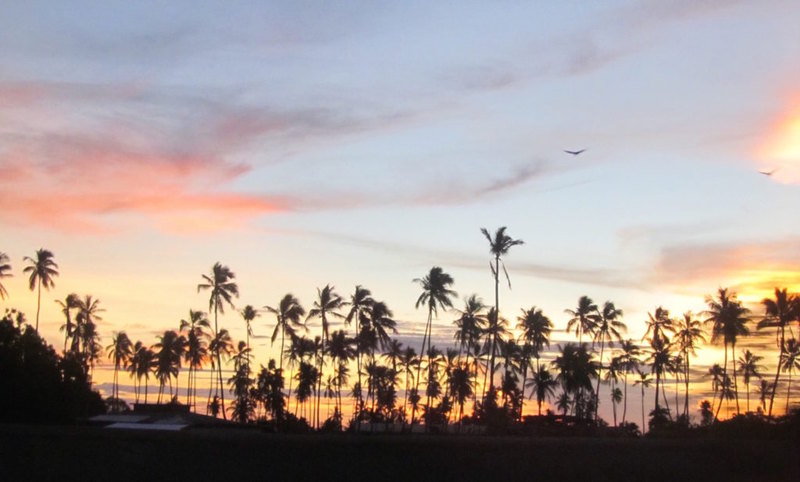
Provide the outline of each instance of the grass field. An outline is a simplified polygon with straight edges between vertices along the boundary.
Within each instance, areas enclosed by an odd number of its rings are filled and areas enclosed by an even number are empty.
[[[672,480],[800,480],[800,446],[785,442],[729,440],[670,440],[422,436],[330,435],[277,435],[242,429],[195,429],[178,433],[116,431],[91,427],[52,427],[8,425],[0,427],[0,467],[3,480],[188,480],[391,480]]]

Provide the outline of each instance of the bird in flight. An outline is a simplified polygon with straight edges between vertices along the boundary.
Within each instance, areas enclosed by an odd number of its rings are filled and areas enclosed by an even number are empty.
[[[565,153],[570,154],[574,156],[576,156],[584,152],[587,149],[583,149],[575,151],[571,150],[564,150]]]
[[[768,171],[766,170],[760,170],[759,173],[760,173],[767,176],[771,176],[780,168],[775,168],[773,169]]]

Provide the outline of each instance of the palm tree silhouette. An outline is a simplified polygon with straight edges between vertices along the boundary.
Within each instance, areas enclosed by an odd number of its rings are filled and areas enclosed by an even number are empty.
[[[185,339],[173,330],[167,330],[161,335],[157,337],[158,341],[154,346],[155,352],[155,373],[160,385],[159,390],[158,403],[161,403],[161,398],[166,384],[169,384],[170,399],[173,395],[172,377],[177,379],[181,365],[181,361],[185,345]]]
[[[711,406],[713,413],[713,407],[716,402],[716,397],[719,389],[723,380],[724,374],[723,368],[718,364],[713,364],[709,369],[706,375],[712,377],[711,381],[713,393],[712,397]]]
[[[670,346],[665,335],[658,336],[654,336],[650,341],[650,352],[647,360],[650,362],[651,374],[655,374],[655,400],[654,413],[661,413],[659,402],[659,387],[663,384],[662,379],[664,375],[669,369],[671,358]],[[665,404],[668,403],[665,396]]]
[[[89,376],[94,365],[94,361],[98,359],[102,351],[102,347],[99,342],[100,337],[97,331],[96,321],[103,321],[99,314],[105,310],[99,307],[100,300],[94,299],[91,295],[87,295],[82,299],[78,299],[78,313],[76,317],[76,332],[79,342],[76,346],[80,350],[80,354],[84,367],[85,373]]]
[[[218,313],[224,313],[224,305],[227,303],[233,310],[235,308],[232,302],[233,297],[238,297],[239,293],[237,284],[233,281],[236,275],[227,267],[218,262],[213,265],[210,276],[204,274],[202,277],[205,282],[197,285],[198,294],[201,290],[210,290],[209,305],[209,312],[213,309],[214,315],[214,339],[219,341],[220,331],[218,325]],[[211,350],[212,355],[216,358],[216,362],[218,374],[218,385],[219,389],[217,394],[221,397],[222,410],[223,418],[226,419],[224,407],[225,405],[222,372],[221,355],[219,351],[214,350],[222,345],[212,343]]]
[[[500,258],[508,253],[511,247],[524,244],[524,241],[513,239],[505,234],[507,227],[501,227],[496,230],[494,239],[490,234],[486,228],[481,228],[481,231],[488,241],[490,246],[490,252],[494,258],[494,265],[489,264],[493,274],[495,284],[495,304],[494,308],[499,317],[499,280]],[[493,378],[495,367],[495,347],[497,343],[496,337],[491,339],[490,358],[490,367],[491,374],[489,382],[489,391],[493,392]],[[509,290],[511,286],[505,266],[502,266],[507,278]]]
[[[340,415],[342,410],[341,397],[341,386],[347,382],[347,363],[354,359],[356,355],[356,340],[347,336],[343,329],[332,332],[328,347],[328,352],[335,369],[335,374],[333,380],[336,390],[336,409]]]
[[[411,347],[406,347],[401,356],[400,363],[406,376],[405,381],[404,394],[404,398],[401,412],[404,420],[406,416],[406,407],[409,395],[411,385],[410,382],[414,380],[413,369],[420,362],[415,350]]]
[[[765,316],[757,325],[758,330],[769,328],[776,328],[776,343],[778,350],[778,361],[774,378],[768,411],[768,416],[772,416],[772,410],[775,394],[777,389],[779,376],[781,369],[781,361],[785,344],[785,333],[786,327],[800,316],[800,299],[795,295],[788,294],[786,288],[783,289],[775,288],[775,300],[767,298],[762,300],[765,310]]]
[[[148,382],[150,374],[153,370],[155,365],[155,355],[151,348],[143,345],[141,341],[137,341],[133,349],[133,354],[129,368],[131,375],[136,377],[136,380],[139,387],[136,396],[136,401],[138,404],[140,392],[141,378],[145,377],[145,396],[144,403],[147,404],[148,388]]]
[[[597,375],[597,364],[591,359],[592,355],[587,349],[586,344],[577,345],[573,343],[568,343],[563,347],[559,346],[560,355],[553,360],[552,365],[558,370],[557,379],[562,385],[565,392],[573,395],[573,400],[583,400],[585,391],[591,393],[592,389],[591,379]],[[573,409],[578,417],[582,417],[586,414],[578,410],[575,403]]]
[[[239,312],[245,322],[246,328],[246,347],[250,350],[250,337],[253,334],[252,329],[252,321],[254,321],[256,317],[260,316],[259,312],[251,305],[247,305]]]
[[[749,406],[750,392],[750,382],[753,377],[761,377],[760,371],[764,367],[758,364],[763,358],[762,356],[756,355],[749,350],[745,350],[742,355],[738,360],[739,369],[742,373],[743,379],[746,385],[747,397],[746,412],[750,412]]]
[[[575,333],[578,338],[578,343],[582,345],[582,337],[584,333],[592,335],[597,322],[599,318],[599,313],[598,308],[588,296],[581,296],[578,301],[578,304],[575,310],[566,309],[565,313],[573,317],[567,322],[567,333],[574,329]]]
[[[78,349],[76,345],[78,341],[76,334],[76,326],[72,319],[71,311],[80,307],[79,298],[77,294],[72,293],[67,296],[63,302],[60,300],[56,300],[56,301],[62,309],[62,313],[64,314],[66,321],[58,330],[65,332],[64,351],[65,355],[67,352],[67,346],[70,339],[72,339],[72,344],[70,349],[73,353],[77,353]]]
[[[793,370],[800,370],[800,344],[795,337],[786,341],[786,345],[783,350],[783,355],[781,361],[781,370],[788,373],[787,393],[785,415],[789,415],[789,402],[791,391],[791,378]]]
[[[617,427],[617,405],[622,402],[623,397],[623,393],[618,387],[614,387],[611,393],[611,399],[613,408],[614,426]]]
[[[660,306],[656,308],[655,313],[648,313],[648,319],[646,322],[647,330],[642,340],[648,339],[648,335],[650,335],[650,340],[662,339],[666,340],[666,336],[665,331],[674,331],[674,322],[669,315],[669,311]]]
[[[25,257],[22,260],[29,263],[23,270],[24,273],[29,273],[29,287],[31,291],[38,287],[37,302],[37,310],[35,330],[38,334],[39,319],[41,299],[41,289],[43,285],[46,290],[54,287],[54,283],[53,279],[58,276],[58,266],[53,260],[53,253],[43,248],[36,251],[35,258]]]
[[[350,308],[345,318],[345,326],[355,322],[356,340],[361,339],[362,327],[366,320],[366,315],[367,311],[372,305],[374,301],[369,290],[359,285],[357,285],[349,301],[343,302],[343,306],[349,306]],[[356,392],[356,410],[355,419],[359,419],[360,412],[363,407],[363,401],[360,389],[362,385],[361,381],[362,363],[361,343],[356,343],[356,351],[357,373],[359,391]],[[358,424],[356,424],[356,431],[358,431]]]
[[[335,292],[335,288],[331,285],[327,285],[321,289],[317,288],[317,300],[314,301],[313,308],[309,311],[307,319],[316,318],[320,318],[322,331],[321,342],[321,346],[318,355],[318,374],[316,394],[316,406],[315,425],[318,429],[320,425],[319,414],[319,410],[324,359],[327,344],[329,337],[329,322],[328,315],[340,318],[344,317],[336,311],[342,306],[343,302],[342,298]]]
[[[546,366],[541,366],[537,365],[537,367],[528,383],[533,388],[531,395],[535,395],[538,408],[538,415],[541,416],[542,403],[551,397],[555,395],[555,390],[558,384],[557,380],[553,378],[552,373],[548,370]]]
[[[222,384],[221,370],[222,356],[229,357],[233,349],[233,342],[228,330],[223,328],[217,332],[213,338],[209,341],[208,350],[212,355],[211,359],[212,367],[208,399],[210,404],[212,401],[211,392],[214,391],[214,400],[221,398],[221,402],[217,402],[222,409],[223,419],[226,419],[225,411],[224,392],[224,388]],[[216,383],[214,379],[215,370],[218,376]]]
[[[430,348],[430,336],[433,316],[438,314],[438,308],[446,310],[452,307],[452,298],[457,296],[456,292],[448,289],[454,282],[453,278],[439,267],[435,266],[422,278],[413,279],[413,281],[420,284],[423,290],[416,302],[415,306],[417,309],[422,305],[427,304],[428,310],[428,316],[423,338],[423,342],[421,352],[415,384],[414,393],[419,394],[419,385],[423,358],[428,352]],[[416,404],[412,404],[412,411],[411,424],[415,422]],[[426,351],[426,341],[429,349]],[[430,357],[428,363],[430,370]]]
[[[250,376],[251,372],[250,367],[251,350],[245,341],[240,341],[232,357],[234,364],[234,374],[227,380],[231,391],[234,396],[233,404],[230,408],[233,420],[243,424],[249,420],[254,412],[254,401],[251,395],[251,387],[254,381]]]
[[[12,268],[9,262],[9,258],[7,254],[3,252],[0,252],[0,299],[4,300],[8,297],[8,293],[6,289],[2,283],[2,279],[13,276],[9,273]]]
[[[759,399],[760,405],[759,409],[762,413],[766,413],[767,409],[767,405],[766,401],[769,396],[773,393],[773,388],[771,383],[767,380],[761,379],[758,388]]]
[[[723,378],[727,375],[728,355],[728,346],[731,345],[731,350],[735,357],[735,348],[738,336],[747,336],[750,332],[746,324],[750,321],[747,315],[750,311],[739,302],[735,293],[729,293],[727,288],[719,288],[716,299],[710,296],[706,296],[706,303],[709,308],[705,313],[708,317],[705,322],[712,325],[712,332],[711,343],[718,342],[721,337],[724,344],[724,350]],[[733,394],[736,400],[736,409],[738,415],[739,409],[736,370],[736,365],[734,359],[733,382]]]
[[[194,405],[196,410],[196,372],[201,369],[208,355],[208,344],[210,336],[207,330],[210,330],[210,323],[205,313],[198,311],[190,310],[188,320],[182,319],[180,322],[180,332],[186,332],[186,349],[184,355],[184,359],[187,364],[189,369],[187,391],[187,405]]]
[[[684,404],[684,417],[688,417],[689,401],[690,367],[690,360],[691,356],[696,356],[696,349],[700,342],[706,341],[702,327],[701,321],[695,319],[691,311],[687,311],[681,319],[676,320],[675,327],[675,338],[683,357],[684,379],[685,383]]]
[[[644,372],[640,370],[638,372],[639,378],[634,381],[634,386],[639,385],[641,386],[641,403],[642,425],[642,434],[646,433],[645,416],[644,402],[645,394],[645,388],[650,386],[652,380],[650,378],[650,374]]]
[[[296,337],[296,329],[301,328],[307,332],[307,328],[300,319],[306,315],[305,309],[300,304],[299,300],[291,293],[287,293],[280,301],[277,307],[264,306],[264,308],[271,313],[275,314],[277,322],[271,337],[271,343],[274,343],[280,331],[281,337],[281,346],[279,360],[279,368],[282,372],[284,353],[285,355],[285,345],[284,345],[286,333],[289,333],[291,339]]]
[[[622,423],[624,424],[626,420],[627,408],[627,398],[628,374],[635,371],[638,371],[640,362],[639,359],[640,351],[638,346],[631,339],[625,340],[620,344],[621,351],[620,355],[618,355],[616,364],[623,373],[623,383],[624,387],[623,394],[623,410]]]
[[[612,301],[606,301],[602,310],[597,318],[594,330],[594,342],[600,341],[600,357],[598,362],[599,366],[598,370],[602,369],[602,364],[605,345],[607,340],[610,347],[614,348],[614,341],[622,342],[622,337],[620,331],[624,332],[627,328],[625,324],[617,319],[623,315],[622,309],[617,309]],[[594,418],[597,419],[597,413],[599,405],[599,400],[600,376],[598,376],[595,395],[596,399]]]
[[[120,367],[127,368],[128,363],[132,355],[132,344],[127,334],[123,331],[113,334],[112,343],[107,348],[108,357],[114,361],[114,367],[112,397],[119,400],[119,387],[118,374]]]

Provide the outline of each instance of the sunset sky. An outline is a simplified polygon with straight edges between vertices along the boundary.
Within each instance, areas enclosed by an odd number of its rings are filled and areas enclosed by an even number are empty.
[[[42,247],[52,250],[61,271],[54,290],[42,294],[41,332],[58,347],[62,317],[54,301],[74,292],[101,299],[103,345],[117,329],[149,343],[194,309],[208,309],[208,297],[195,288],[217,260],[233,270],[241,292],[235,307],[274,305],[289,291],[310,307],[317,288],[331,282],[343,296],[363,284],[395,311],[403,341],[418,347],[425,313],[413,308],[420,288],[412,282],[437,264],[453,276],[460,298],[476,292],[488,302],[494,297],[488,245],[478,229],[507,226],[510,236],[526,241],[505,259],[513,289],[501,288],[501,311],[514,320],[522,307],[540,306],[561,330],[581,294],[622,307],[632,337],[641,338],[647,313],[662,304],[674,314],[705,309],[703,297],[726,285],[754,304],[778,286],[800,289],[800,4],[793,1],[652,1],[629,2],[334,2],[168,2],[3,2],[0,11],[0,250],[10,255],[14,277],[3,281],[11,297],[1,302],[35,316],[36,296],[27,288],[22,259]],[[237,340],[245,336],[241,317],[228,311],[222,321]],[[452,314],[443,314],[434,343],[450,343]],[[274,319],[262,314],[253,327],[257,336],[271,334]],[[259,338],[255,354],[264,364],[269,340]],[[584,149],[580,156],[565,155],[563,149]]]

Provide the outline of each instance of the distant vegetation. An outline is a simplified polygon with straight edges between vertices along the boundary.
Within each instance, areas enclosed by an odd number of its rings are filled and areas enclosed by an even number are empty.
[[[33,420],[38,412],[57,419],[91,412],[99,406],[88,390],[94,363],[105,353],[114,365],[113,391],[108,401],[115,410],[126,407],[119,398],[119,374],[125,370],[134,382],[135,401],[149,402],[151,376],[157,385],[156,402],[177,401],[177,382],[181,369],[187,370],[185,402],[198,411],[244,423],[262,422],[278,429],[358,430],[360,422],[424,425],[426,431],[441,431],[447,426],[483,425],[494,431],[552,433],[561,429],[593,434],[597,430],[633,435],[649,429],[664,432],[690,428],[690,367],[697,348],[708,342],[724,346],[724,359],[707,372],[714,395],[701,405],[699,426],[714,425],[724,403],[733,413],[769,424],[775,422],[775,414],[790,412],[793,374],[800,369],[800,346],[793,331],[800,328],[800,298],[776,287],[774,298],[763,299],[764,313],[753,314],[725,287],[705,299],[707,309],[699,314],[685,313],[677,317],[661,306],[649,313],[643,340],[628,339],[622,311],[610,300],[600,305],[582,295],[574,308],[567,309],[567,329],[578,341],[558,346],[558,354],[550,363],[541,359],[555,325],[536,305],[519,310],[513,336],[510,320],[502,316],[500,304],[501,277],[511,285],[503,260],[512,247],[523,245],[500,228],[494,233],[481,229],[489,244],[491,272],[495,287],[493,305],[488,306],[476,295],[466,296],[458,309],[453,277],[437,266],[414,281],[421,289],[415,306],[428,314],[420,352],[392,338],[399,330],[391,309],[361,285],[348,296],[340,295],[332,285],[320,287],[308,312],[291,292],[282,296],[274,306],[245,306],[238,312],[247,336],[237,344],[219,321],[226,308],[233,309],[239,291],[233,270],[217,262],[196,287],[209,295],[208,312],[189,310],[187,317],[157,337],[156,343],[134,342],[123,332],[113,333],[112,343],[103,349],[97,327],[102,311],[96,298],[71,294],[59,302],[64,318],[63,358],[44,345],[33,327],[22,328],[23,315],[7,309],[3,325],[3,380],[15,380],[15,397],[2,397],[4,419]],[[254,319],[264,313],[275,318],[271,342],[279,346],[279,357],[254,370],[250,339]],[[40,248],[25,268],[31,290],[51,289],[58,274],[52,253]],[[454,345],[443,349],[431,345],[431,323],[448,312],[454,314]],[[764,354],[736,350],[737,343],[758,330],[774,336],[776,351]],[[641,391],[641,420],[631,420],[627,399],[628,389]],[[213,370],[209,390],[198,399],[197,373],[206,366]],[[600,403],[612,403],[613,427],[597,416]],[[323,421],[319,410],[324,396],[334,405],[334,414]],[[11,273],[8,257],[0,252],[0,282]],[[526,399],[533,400],[539,417],[522,417]],[[775,356],[775,373],[767,373],[762,364],[765,356]],[[609,400],[599,400],[600,384],[610,384]],[[351,400],[352,419],[343,421],[344,400]],[[309,333],[308,320],[319,320],[320,332]],[[222,368],[228,362],[234,374],[224,379]],[[779,389],[785,389],[784,406],[778,409]],[[46,363],[30,365],[30,352]],[[19,393],[27,393],[31,402],[21,405]],[[46,383],[39,394],[29,386]],[[556,409],[542,415],[545,402]],[[675,386],[668,398],[667,379]],[[9,295],[0,283],[0,297]]]

